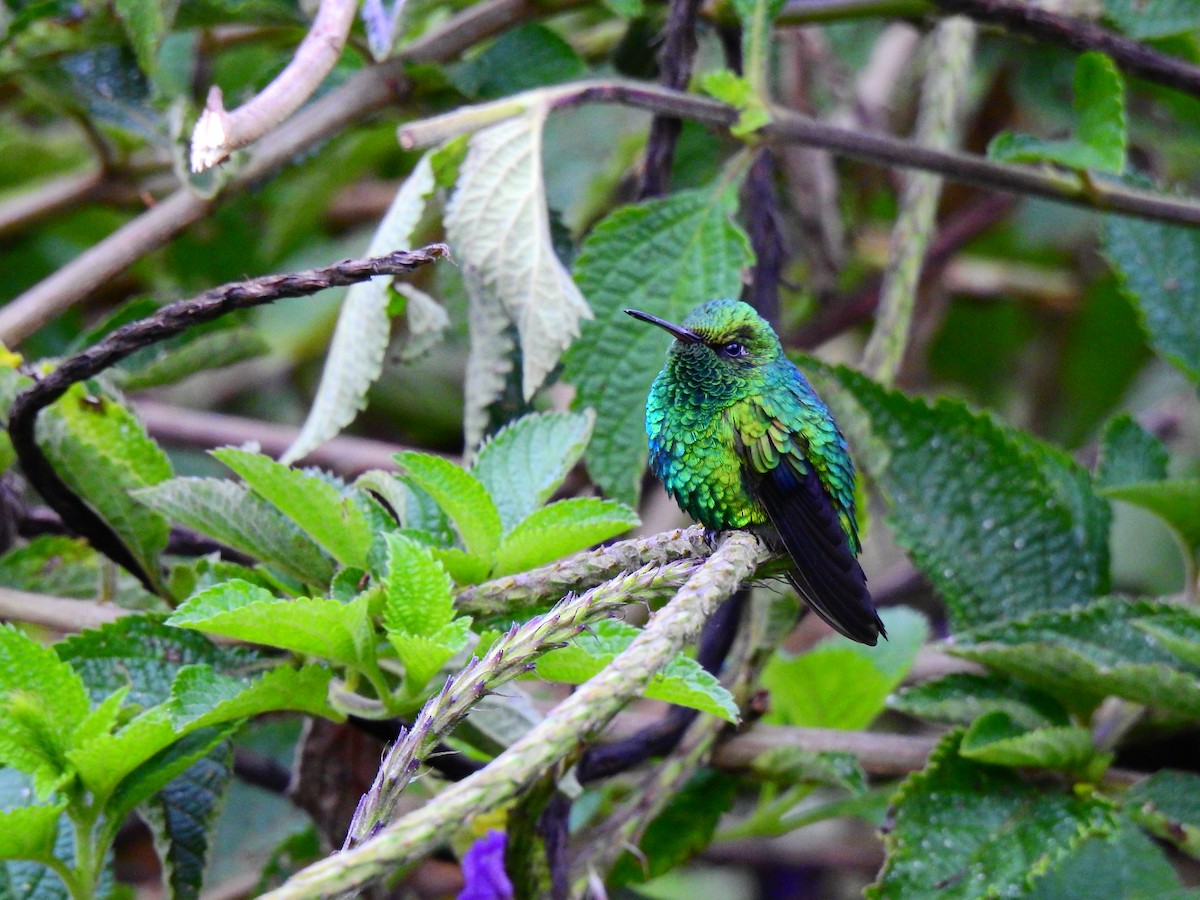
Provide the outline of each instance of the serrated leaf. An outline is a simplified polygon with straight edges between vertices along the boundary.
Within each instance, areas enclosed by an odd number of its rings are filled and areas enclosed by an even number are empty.
[[[65,801],[55,805],[38,805],[22,807],[0,812],[0,859],[15,860],[42,860],[52,857],[58,828],[58,820],[67,807]]]
[[[952,631],[1050,608],[1064,608],[1087,602],[1107,588],[1109,507],[1092,492],[1089,474],[1064,454],[951,399],[931,404],[884,389],[848,368],[824,369],[812,362],[809,369],[837,379],[825,393],[859,453],[858,459],[882,488],[888,501],[888,520],[916,566],[930,578],[946,602]],[[857,406],[838,390],[838,385],[852,394]]]
[[[1076,66],[1074,107],[1077,123],[1074,135],[1067,140],[1048,140],[1005,132],[997,136],[988,147],[988,155],[993,159],[1012,162],[1053,162],[1070,169],[1120,174],[1124,171],[1127,143],[1123,78],[1110,58],[1098,52],[1086,52],[1078,58]]]
[[[114,370],[113,374],[122,390],[130,392],[180,382],[199,372],[229,365],[266,354],[270,347],[257,330],[248,327],[221,329],[201,335],[181,346],[164,350],[153,359],[134,369]]]
[[[1105,217],[1102,227],[1104,253],[1120,280],[1122,290],[1137,309],[1151,345],[1156,352],[1177,366],[1194,381],[1200,381],[1200,330],[1193,326],[1200,318],[1200,234],[1195,229],[1130,219],[1113,215]]]
[[[387,636],[405,669],[405,687],[410,696],[418,694],[452,657],[459,653],[465,647],[470,636],[471,618],[463,617],[442,627],[429,636],[389,630]]]
[[[969,725],[982,715],[995,711],[1002,712],[1015,722],[1029,729],[1069,725],[1069,717],[1065,709],[1052,697],[1019,681],[997,674],[952,673],[905,689],[888,699],[888,708],[919,718],[950,724]]]
[[[198,760],[140,807],[139,814],[150,828],[158,856],[162,863],[164,886],[172,900],[194,900],[199,897],[209,850],[209,831],[215,821],[232,775],[232,753],[228,743],[222,743],[206,756]]]
[[[461,166],[456,189],[447,206],[445,221],[447,237],[465,271],[473,274],[465,280],[473,306],[496,301],[516,327],[520,338],[523,394],[528,401],[558,363],[560,356],[578,335],[581,321],[593,315],[585,299],[553,252],[542,172],[542,131],[548,109],[540,105],[517,117],[474,133],[469,140],[467,156]],[[480,349],[472,337],[472,353]]]
[[[884,710],[886,698],[903,679],[928,635],[928,625],[924,617],[909,608],[895,607],[882,612],[890,641],[876,648],[869,648],[839,635],[821,641],[810,651],[790,659],[776,653],[764,670],[761,683],[771,692],[771,706],[766,720],[782,724],[852,730],[864,728]]]
[[[754,757],[749,769],[757,778],[789,784],[812,783],[841,787],[857,797],[867,792],[866,778],[856,756],[850,753],[829,751],[816,751],[794,746],[779,746],[770,748]]]
[[[116,820],[122,819],[140,805],[148,800],[185,772],[194,764],[211,753],[238,729],[237,723],[223,726],[200,728],[172,742],[157,754],[141,763],[120,784],[111,797],[107,812]]]
[[[430,549],[402,535],[388,533],[385,537],[387,549],[387,573],[383,580],[383,618],[387,631],[430,637],[454,618],[454,604],[453,585],[443,566],[433,555]]]
[[[1153,513],[1165,521],[1194,556],[1200,549],[1200,480],[1177,479],[1126,484],[1105,488],[1101,492],[1104,496],[1132,504]]]
[[[446,548],[434,546],[430,548],[435,558],[441,563],[456,585],[469,585],[478,584],[490,577],[492,566],[490,560],[474,555],[455,547]]]
[[[151,488],[135,492],[137,499],[185,526],[192,528],[234,548],[272,565],[308,584],[326,585],[332,576],[332,564],[311,538],[279,511],[244,486],[231,481],[208,478],[175,478]]]
[[[765,103],[746,79],[727,69],[719,69],[705,74],[700,81],[701,88],[711,96],[737,108],[739,112],[738,120],[730,129],[730,134],[743,139],[770,121],[770,116]]]
[[[1038,873],[1031,891],[1024,895],[1031,900],[1060,900],[1064,898],[1086,897],[1090,900],[1180,900],[1197,896],[1196,890],[1183,890],[1173,867],[1158,847],[1129,821],[1122,818],[1118,823],[1115,833],[1093,836],[1086,839],[1044,873]]]
[[[155,72],[158,47],[166,33],[170,30],[176,5],[158,0],[115,0],[114,8],[129,39],[142,71],[151,76]]]
[[[959,634],[950,651],[1025,681],[1054,696],[1070,709],[1087,714],[1108,695],[1120,696],[1159,709],[1200,717],[1200,667],[1185,663],[1146,632],[1156,627],[1200,626],[1200,615],[1176,605],[1109,597],[1075,610],[1042,612],[1018,621],[1004,622]]]
[[[925,770],[908,777],[893,801],[892,826],[884,838],[887,859],[878,879],[865,894],[874,899],[903,900],[907,898],[976,898],[986,896],[1021,896],[1028,887],[1031,875],[1056,863],[1088,836],[1112,833],[1114,814],[1110,806],[1098,797],[1053,790],[1026,781],[1009,769],[976,763],[959,756],[962,731],[949,734],[934,751]]]
[[[480,54],[454,67],[449,76],[456,88],[472,99],[492,99],[513,95],[531,89],[581,78],[586,74],[586,66],[572,46],[554,31],[539,23],[528,23],[505,32]]]
[[[339,720],[344,717],[329,706],[327,698],[332,672],[323,666],[309,665],[296,669],[286,666],[276,666],[255,681],[216,673],[209,666],[197,665],[181,669],[173,686],[169,710],[172,723],[177,732],[235,721],[272,711],[289,710]]]
[[[737,791],[737,780],[713,770],[700,769],[670,801],[665,808],[648,826],[640,842],[637,856],[627,853],[618,860],[606,882],[613,887],[639,882],[656,877],[669,871],[701,851],[711,842],[721,816],[731,808]]]
[[[1105,15],[1112,20],[1120,30],[1132,37],[1141,40],[1169,37],[1186,34],[1200,29],[1200,8],[1191,0],[1104,0]]]
[[[164,452],[149,438],[141,424],[127,409],[109,398],[89,396],[83,384],[76,384],[37,421],[38,437],[48,457],[66,483],[96,509],[150,576],[154,578],[158,571],[158,556],[165,549],[169,533],[169,523],[162,515],[133,500],[129,492],[159,484],[172,476],[171,465]]]
[[[229,447],[213,450],[212,455],[241,476],[256,493],[285,515],[344,566],[365,567],[373,536],[363,511],[350,497],[344,495],[330,482],[276,462],[265,456]]]
[[[472,474],[442,458],[413,451],[406,451],[393,456],[401,469],[400,476],[430,495],[448,516],[457,531],[468,553],[489,559],[499,544],[502,528],[499,513],[483,486]]]
[[[549,499],[581,457],[592,434],[596,416],[590,409],[577,413],[533,413],[511,422],[494,435],[478,450],[471,471],[483,485],[497,507],[504,532],[508,532]]]
[[[58,656],[79,673],[94,703],[100,704],[121,691],[128,691],[127,698],[130,703],[146,708],[165,702],[170,697],[172,684],[179,669],[187,665],[204,664],[224,673],[243,667],[255,657],[245,649],[218,647],[201,634],[175,628],[156,618],[129,615],[99,628],[74,635],[54,645]]]
[[[641,523],[640,519],[632,509],[617,501],[578,497],[559,501],[532,512],[505,536],[495,553],[494,577],[528,570],[587,548],[616,536]]]
[[[236,579],[201,592],[180,605],[166,621],[170,625],[281,648],[295,653],[312,655],[347,665],[356,665],[368,655],[374,638],[368,615],[369,597],[365,594],[347,605],[335,600],[316,598],[280,599],[261,587]]]
[[[59,659],[53,649],[41,646],[10,625],[0,625],[0,761],[32,776],[39,795],[44,797],[69,770],[67,757],[72,734],[89,713],[88,697],[81,678],[70,666]]]
[[[1027,729],[1001,710],[992,710],[979,717],[965,733],[959,751],[961,756],[980,762],[1003,766],[1053,769],[1076,773],[1090,780],[1098,778],[1111,761],[1113,755],[1099,752],[1093,743],[1091,732],[1084,728],[1069,726]]]
[[[1194,857],[1200,858],[1200,776],[1189,772],[1162,770],[1132,787],[1122,799],[1127,814],[1158,837],[1170,841]]]
[[[57,535],[40,535],[23,545],[12,548],[0,558],[0,584],[21,590],[52,595],[91,599],[98,594],[100,569],[96,552],[81,539]]]
[[[571,684],[582,684],[602,670],[638,636],[639,629],[614,620],[601,620],[565,647],[542,656],[537,662],[537,673],[548,680]],[[739,720],[739,711],[733,698],[716,677],[706,671],[693,659],[678,654],[655,678],[646,689],[645,696],[709,713],[734,723]]]
[[[633,320],[621,310],[631,306],[672,321],[681,321],[696,305],[714,298],[740,296],[743,269],[753,262],[748,238],[732,220],[737,200],[737,185],[722,184],[718,188],[680,192],[668,198],[617,209],[595,227],[584,242],[575,264],[575,277],[597,316],[583,326],[582,338],[565,357],[564,379],[577,386],[576,408],[593,407],[597,413],[596,430],[585,456],[592,477],[606,494],[635,507],[648,455],[644,421],[644,401],[652,381],[664,362],[667,340],[659,330]]]
[[[1134,619],[1133,626],[1152,636],[1162,646],[1190,666],[1200,667],[1200,619],[1190,609],[1183,607],[1174,607],[1162,611],[1152,619]]]
[[[320,382],[309,413],[299,434],[279,460],[286,464],[300,459],[341,431],[365,407],[368,388],[379,378],[389,341],[391,322],[388,314],[390,277],[380,276],[350,287],[345,295]],[[427,199],[434,189],[430,155],[426,153],[418,162],[397,193],[368,246],[366,256],[376,256],[403,249],[411,249],[413,232],[425,211]]]
[[[1169,458],[1166,448],[1160,440],[1143,429],[1127,414],[1120,414],[1107,423],[1101,439],[1101,448],[1096,473],[1097,488],[1113,488],[1141,482],[1160,481],[1166,478]]]
[[[99,735],[89,741],[70,750],[67,757],[76,770],[83,785],[101,805],[106,803],[121,781],[139,766],[171,745],[177,739],[177,732],[171,723],[167,708],[161,705],[153,707],[135,718],[115,733]]]

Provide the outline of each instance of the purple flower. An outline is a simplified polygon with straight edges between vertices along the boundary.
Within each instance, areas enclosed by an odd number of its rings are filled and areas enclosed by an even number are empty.
[[[462,868],[466,884],[458,896],[458,900],[513,900],[513,886],[505,871],[504,862],[506,843],[506,833],[491,829],[486,835],[475,842],[462,859]]]

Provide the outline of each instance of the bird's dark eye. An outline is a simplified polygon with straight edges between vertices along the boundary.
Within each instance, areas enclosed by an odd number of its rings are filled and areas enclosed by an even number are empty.
[[[728,342],[720,348],[721,355],[730,359],[735,359],[743,357],[747,354],[745,346],[738,342]]]

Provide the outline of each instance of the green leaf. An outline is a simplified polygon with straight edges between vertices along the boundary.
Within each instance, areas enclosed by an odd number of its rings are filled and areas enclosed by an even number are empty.
[[[615,620],[601,620],[565,647],[542,656],[537,662],[538,675],[549,680],[569,684],[582,684],[608,666],[640,633],[637,628]],[[709,713],[734,723],[739,720],[739,711],[733,698],[716,677],[706,671],[693,659],[678,654],[655,678],[646,689],[645,696]]]
[[[131,499],[130,492],[158,484],[172,475],[171,465],[165,454],[148,436],[138,420],[120,404],[104,396],[90,397],[82,384],[76,384],[38,420],[38,437],[48,457],[65,482],[95,508],[153,579],[158,571],[158,556],[165,549],[169,535],[169,524],[164,516]]]
[[[1162,611],[1152,619],[1134,620],[1134,626],[1153,637],[1157,642],[1189,666],[1200,667],[1200,619],[1190,609],[1183,607],[1173,607]]]
[[[405,688],[410,696],[418,694],[442,668],[452,658],[465,648],[471,635],[471,618],[463,617],[443,626],[431,635],[412,634],[400,631],[388,630],[388,638],[405,669]]]
[[[892,825],[884,838],[887,859],[878,879],[865,894],[874,899],[903,900],[907,898],[969,898],[1024,895],[1034,874],[1053,865],[1089,836],[1112,833],[1114,812],[1106,802],[1094,796],[1058,791],[1028,782],[1009,769],[972,762],[957,755],[963,732],[948,734],[931,756],[926,769],[907,778],[893,801]]]
[[[687,191],[614,211],[590,232],[575,263],[575,276],[597,317],[583,326],[583,336],[566,356],[564,378],[577,387],[576,408],[593,407],[597,414],[595,434],[585,453],[589,472],[606,494],[635,507],[648,455],[644,421],[644,400],[665,356],[668,339],[657,329],[632,319],[621,311],[631,306],[672,321],[680,321],[698,304],[719,297],[739,297],[743,270],[753,262],[747,235],[732,220],[737,201],[737,185],[722,184],[714,189]]]
[[[1098,52],[1081,54],[1076,63],[1074,108],[1077,121],[1076,133],[1070,139],[1054,141],[1003,132],[990,143],[987,154],[993,159],[1012,162],[1053,162],[1070,169],[1120,174],[1125,170],[1127,142],[1123,78],[1110,58]]]
[[[240,475],[253,490],[295,523],[344,566],[365,568],[372,539],[372,533],[362,509],[327,480],[290,468],[262,455],[228,447],[212,451],[212,455]]]
[[[592,434],[596,415],[590,410],[577,413],[535,413],[524,416],[505,426],[480,448],[473,463],[472,472],[483,485],[497,507],[504,532],[508,532],[549,499],[581,457]]]
[[[633,19],[643,15],[645,6],[643,0],[603,0],[604,6],[612,12],[624,19]]]
[[[1101,448],[1096,474],[1097,488],[1114,488],[1140,482],[1161,481],[1167,477],[1168,453],[1161,441],[1141,428],[1128,414],[1120,414],[1107,423],[1101,441]]]
[[[17,860],[45,860],[53,857],[59,819],[67,807],[65,801],[55,805],[32,805],[0,812],[0,859]]]
[[[2,861],[8,853],[0,853],[0,897],[4,900],[68,900],[68,893],[58,876],[42,864],[28,861]],[[0,833],[0,846],[11,848],[15,855],[26,849],[36,852],[38,859],[44,859],[58,851],[59,856],[69,858],[73,837],[70,823],[62,816],[58,816],[50,836],[46,854],[39,853],[42,835],[37,821],[29,822],[25,827],[5,828]],[[31,806],[35,793],[30,777],[14,769],[0,767],[0,822],[7,813],[20,810],[47,808]],[[35,818],[46,813],[36,813]]]
[[[1131,37],[1141,40],[1169,37],[1195,32],[1200,26],[1200,8],[1191,0],[1104,0],[1105,15],[1122,31]]]
[[[450,76],[456,88],[468,97],[474,99],[492,99],[508,96],[538,87],[577,79],[586,75],[586,66],[573,47],[554,31],[537,22],[517,27],[504,33],[479,55],[452,68]]]
[[[385,538],[387,549],[387,574],[383,580],[383,619],[387,631],[430,637],[454,618],[454,604],[453,585],[443,566],[434,556],[429,548],[399,534],[386,534]]]
[[[867,790],[866,778],[856,756],[850,753],[829,751],[816,751],[793,746],[778,746],[770,748],[754,757],[749,770],[759,779],[792,785],[804,783],[823,784],[842,788],[856,796],[864,795]]]
[[[559,501],[534,511],[507,534],[496,551],[493,575],[500,576],[525,571],[590,547],[640,525],[640,519],[632,509],[617,501],[578,497]]]
[[[349,287],[343,301],[318,388],[302,430],[281,458],[281,462],[288,464],[302,458],[341,431],[366,406],[367,390],[380,376],[391,333],[391,323],[388,309],[392,277],[379,277]],[[366,256],[376,256],[412,247],[414,232],[424,213],[434,186],[430,155],[426,153],[418,162],[397,193],[368,245]],[[408,322],[411,335],[423,333],[411,314]]]
[[[1020,725],[1032,729],[1048,726],[1065,726],[1070,722],[1067,712],[1054,698],[1030,686],[998,674],[953,673],[908,688],[889,698],[888,708],[919,718],[950,724],[969,725],[982,715],[993,712],[1001,712]]]
[[[96,630],[88,630],[55,644],[57,655],[79,673],[94,703],[100,704],[119,691],[128,691],[127,698],[130,703],[145,708],[168,701],[176,673],[184,666],[200,664],[208,665],[217,671],[228,672],[243,668],[254,659],[254,654],[242,648],[220,648],[201,634],[175,628],[156,618],[140,616],[125,616]]]
[[[1178,479],[1125,484],[1105,488],[1100,492],[1106,497],[1127,502],[1153,513],[1163,519],[1193,556],[1200,551],[1200,480],[1188,480]]]
[[[551,239],[542,168],[542,132],[548,108],[540,104],[520,116],[476,132],[469,140],[467,156],[460,169],[456,190],[447,205],[445,223],[447,236],[457,259],[470,276],[465,279],[471,304],[472,356],[494,359],[495,354],[475,340],[479,307],[498,307],[516,327],[520,340],[523,398],[529,400],[556,366],[562,354],[579,333],[581,320],[592,317],[588,304],[556,256]],[[494,396],[466,398],[468,407],[485,408]]]
[[[1091,732],[1086,728],[1063,726],[1028,730],[1002,710],[992,710],[979,717],[967,731],[962,741],[959,752],[962,757],[994,765],[1053,769],[1076,773],[1090,782],[1099,778],[1112,759],[1112,754],[1098,752],[1093,743]]]
[[[39,796],[46,796],[69,771],[67,756],[73,734],[89,713],[88,697],[82,680],[70,666],[60,660],[52,648],[43,647],[10,625],[0,625],[0,761],[32,776]]]
[[[718,69],[705,74],[700,81],[701,88],[711,96],[735,107],[739,110],[739,119],[730,129],[730,133],[739,138],[745,138],[770,121],[770,116],[764,101],[755,91],[750,82],[727,69]]]
[[[238,728],[237,723],[218,727],[200,728],[172,741],[162,750],[139,765],[122,781],[110,799],[107,812],[114,821],[118,821],[165,788],[191,768],[197,762],[211,754],[219,745],[228,740]]]
[[[708,769],[700,769],[670,801],[662,812],[650,823],[642,837],[637,855],[626,853],[618,860],[607,881],[610,886],[617,887],[654,878],[673,869],[701,851],[711,843],[721,816],[732,808],[738,782],[724,774]]]
[[[200,372],[229,365],[266,354],[270,346],[257,330],[249,327],[225,328],[202,334],[180,346],[163,350],[151,360],[134,369],[112,370],[116,380],[122,390],[131,392],[181,382]]]
[[[824,639],[808,652],[791,658],[776,654],[763,671],[762,684],[770,691],[771,701],[767,721],[790,725],[851,730],[866,728],[884,709],[887,696],[899,685],[928,634],[928,625],[923,616],[908,608],[896,607],[882,612],[890,641],[875,648],[869,648],[841,636]]]
[[[199,897],[210,849],[209,832],[215,822],[226,790],[232,776],[232,756],[230,746],[226,741],[195,762],[142,805],[138,813],[151,830],[157,854],[162,862],[164,886],[172,900],[195,900]]]
[[[344,718],[329,706],[327,698],[332,672],[323,666],[310,665],[295,669],[288,666],[277,666],[253,681],[221,674],[204,665],[181,668],[174,684],[169,708],[172,724],[178,732],[241,720],[267,712],[290,710],[337,720]]]
[[[167,624],[316,656],[347,665],[356,665],[370,655],[374,637],[369,618],[369,597],[365,594],[347,605],[335,600],[316,598],[280,599],[261,587],[235,579],[196,594],[178,607],[167,620]]]
[[[1032,890],[1024,896],[1034,900],[1059,900],[1065,898],[1086,897],[1090,900],[1181,900],[1198,895],[1195,889],[1183,890],[1173,867],[1158,847],[1129,821],[1122,819],[1115,833],[1093,836],[1086,839],[1044,873],[1038,873]]]
[[[826,394],[858,450],[860,461],[882,488],[888,500],[888,519],[900,544],[908,549],[915,565],[929,577],[946,602],[953,631],[1031,612],[1085,603],[1107,588],[1109,507],[1092,492],[1089,474],[1064,454],[951,399],[932,404],[884,389],[848,368],[824,369],[810,362],[810,370],[831,375],[837,382]],[[857,406],[835,388],[848,390]]]
[[[165,706],[153,707],[135,718],[114,733],[99,735],[69,751],[67,757],[76,770],[83,787],[91,792],[97,803],[105,804],[122,781],[140,766],[170,746],[178,736]]]
[[[1005,622],[958,634],[950,652],[1025,681],[1059,699],[1067,708],[1085,715],[1107,696],[1116,695],[1159,709],[1200,717],[1200,668],[1181,660],[1149,633],[1156,628],[1178,628],[1184,625],[1200,629],[1200,615],[1176,605],[1109,597],[1078,609],[1038,613],[1019,621]]]
[[[332,564],[307,534],[276,509],[244,486],[231,481],[207,478],[176,478],[153,487],[136,492],[137,499],[168,516],[175,521],[272,565],[308,584],[326,585],[332,576]]]
[[[166,33],[170,30],[176,5],[158,0],[115,0],[115,10],[135,52],[140,67],[147,75],[153,75],[156,68],[158,47]]]
[[[1103,218],[1103,251],[1120,280],[1123,291],[1139,312],[1143,327],[1155,352],[1172,362],[1194,381],[1200,381],[1200,330],[1192,326],[1200,317],[1200,234],[1195,229],[1137,220],[1112,215]]]
[[[1162,770],[1132,787],[1125,795],[1123,801],[1126,812],[1142,826],[1158,837],[1173,843],[1192,856],[1200,859],[1200,777],[1193,773],[1171,770]]]
[[[82,540],[58,535],[39,535],[24,545],[15,547],[0,557],[0,584],[21,590],[63,596],[91,599],[97,596],[100,586],[100,570],[96,552]]]
[[[500,517],[495,505],[482,485],[475,476],[443,458],[413,451],[407,451],[394,455],[402,478],[429,494],[449,517],[468,552],[489,559],[499,545],[502,529]]]

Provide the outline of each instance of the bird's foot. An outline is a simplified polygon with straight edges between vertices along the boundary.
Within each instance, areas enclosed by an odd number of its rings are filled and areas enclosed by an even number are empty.
[[[722,531],[722,530],[705,527],[703,531],[703,538],[706,544],[711,548],[715,549]]]

